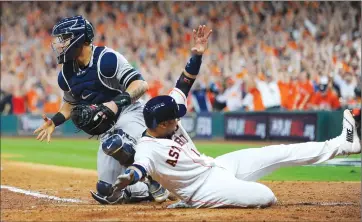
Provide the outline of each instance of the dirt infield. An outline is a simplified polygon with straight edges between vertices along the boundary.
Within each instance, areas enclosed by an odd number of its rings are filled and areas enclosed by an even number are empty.
[[[173,202],[168,202],[161,204],[149,203],[109,206],[103,206],[98,204],[90,197],[89,190],[94,190],[97,176],[95,171],[17,162],[2,159],[1,166],[1,185],[9,186],[62,198],[71,198],[83,201],[79,203],[73,203],[44,199],[10,191],[6,189],[1,189],[1,221],[127,221],[361,221],[361,206],[361,183],[331,182],[263,182],[271,188],[277,196],[279,204],[266,209],[166,209],[166,206]]]

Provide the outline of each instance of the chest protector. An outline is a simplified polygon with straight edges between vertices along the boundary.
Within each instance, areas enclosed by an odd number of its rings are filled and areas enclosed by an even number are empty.
[[[107,48],[103,47],[96,47],[93,52],[92,60],[87,68],[81,71],[77,66],[76,68],[73,61],[68,62],[63,65],[63,68],[59,75],[59,79],[64,79],[66,88],[69,88],[72,95],[77,102],[77,104],[99,104],[110,101],[116,96],[122,92],[121,86],[116,78],[112,79],[107,79],[98,72],[98,63],[103,51]],[[109,84],[110,80],[113,84]]]

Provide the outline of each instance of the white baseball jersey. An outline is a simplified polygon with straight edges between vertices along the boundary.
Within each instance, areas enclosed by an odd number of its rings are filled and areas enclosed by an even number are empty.
[[[178,129],[172,137],[172,140],[168,139],[159,139],[148,137],[142,137],[138,142],[136,147],[135,162],[133,163],[144,167],[148,174],[152,176],[153,179],[157,181],[170,191],[182,199],[189,199],[193,193],[203,182],[202,176],[203,177],[207,175],[207,171],[214,165],[214,159],[206,156],[199,153],[191,139],[179,121],[178,125]],[[170,95],[175,99],[178,104],[185,104],[186,98],[180,89],[174,88]]]
[[[276,198],[272,191],[266,186],[260,183],[254,182],[262,177],[283,166],[293,166],[320,163],[334,157],[339,152],[341,146],[346,143],[345,135],[333,139],[326,142],[314,142],[284,145],[275,145],[262,148],[240,150],[220,156],[214,159],[200,154],[191,140],[187,133],[179,123],[179,128],[173,136],[172,140],[147,137],[142,137],[138,142],[136,150],[134,165],[142,167],[153,178],[187,204],[195,208],[205,207],[209,208],[224,207],[249,207],[268,206],[276,202]],[[171,96],[179,103],[184,102],[186,98],[180,90],[175,89],[171,92]],[[139,167],[131,167],[136,171],[138,175],[143,175]]]

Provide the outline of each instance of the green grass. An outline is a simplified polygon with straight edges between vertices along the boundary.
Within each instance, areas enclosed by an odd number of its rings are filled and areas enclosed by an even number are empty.
[[[361,167],[343,166],[300,166],[298,167],[294,167],[282,168],[263,178],[263,180],[290,181],[361,181]]]
[[[66,139],[58,140],[56,139],[52,140],[49,144],[45,142],[40,142],[34,139],[15,138],[1,138],[1,153],[8,154],[15,154],[10,159],[27,162],[47,164],[52,165],[65,166],[89,169],[96,169],[96,159],[99,142],[95,140]]]
[[[96,169],[96,157],[99,145],[99,141],[95,140],[79,139],[54,139],[49,145],[45,142],[40,142],[32,138],[1,138],[1,153],[4,154],[14,155],[10,159],[27,162],[39,163],[53,165],[90,169]],[[298,180],[309,181],[361,181],[361,167],[352,167],[340,166],[336,167],[330,166],[301,166],[299,167],[292,167],[280,169],[274,172],[270,175],[263,178],[263,180],[285,180],[294,181]],[[214,157],[237,150],[252,147],[256,147],[261,146],[250,143],[231,144],[219,142],[205,144],[206,143],[195,143],[199,151],[208,155]],[[353,155],[349,157],[360,158],[360,155]]]

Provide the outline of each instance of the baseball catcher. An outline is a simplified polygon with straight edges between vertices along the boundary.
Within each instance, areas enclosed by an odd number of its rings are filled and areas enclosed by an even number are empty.
[[[122,54],[108,47],[100,47],[92,44],[95,35],[93,26],[90,22],[81,16],[76,16],[62,19],[53,27],[52,34],[54,38],[52,45],[53,49],[57,55],[57,63],[63,65],[58,77],[58,85],[64,92],[63,98],[64,102],[58,113],[51,118],[43,116],[45,123],[33,132],[38,134],[37,139],[42,141],[47,138],[48,143],[56,127],[71,119],[76,127],[90,135],[100,135],[100,142],[97,160],[98,181],[96,185],[97,192],[91,193],[95,200],[103,204],[113,204],[131,201],[154,200],[161,202],[167,199],[169,193],[151,178],[147,183],[143,182],[137,183],[118,192],[110,199],[105,198],[113,193],[112,184],[118,175],[123,172],[133,162],[135,151],[135,144],[145,129],[145,125],[142,115],[143,103],[138,99],[147,91],[148,86],[140,73],[133,68]]]

